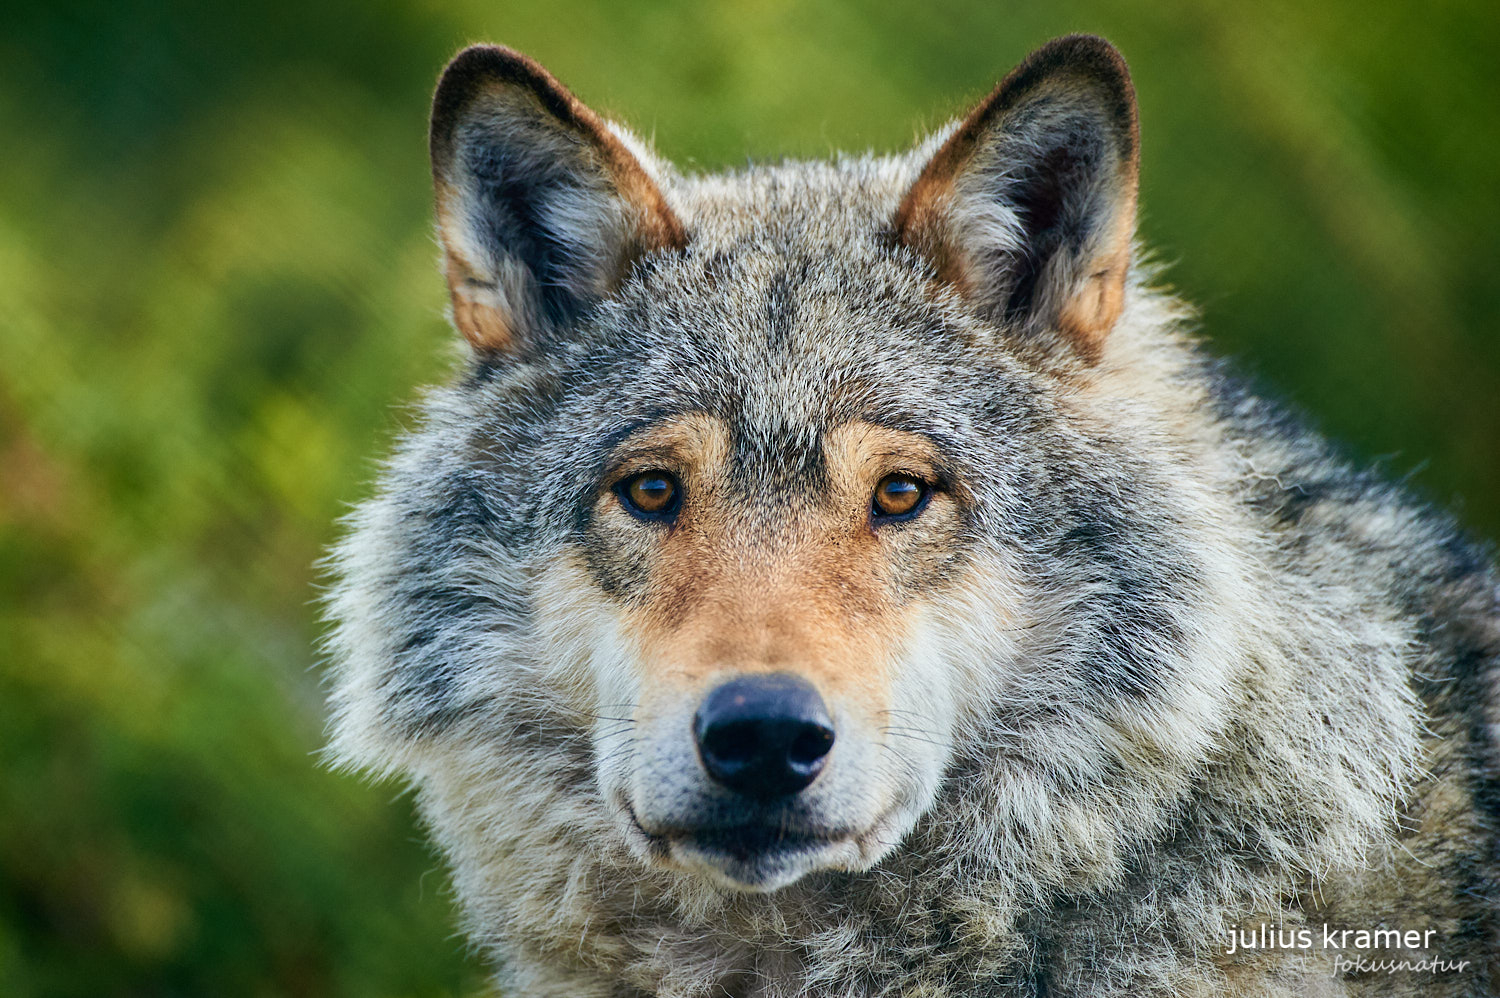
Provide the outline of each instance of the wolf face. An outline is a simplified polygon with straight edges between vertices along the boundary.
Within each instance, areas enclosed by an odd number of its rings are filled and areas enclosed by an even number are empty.
[[[523,57],[491,47],[468,50],[449,69],[436,95],[432,146],[455,321],[479,354],[466,450],[473,503],[527,512],[524,542],[549,548],[526,588],[531,639],[567,652],[544,656],[538,667],[587,692],[600,800],[638,856],[739,888],[773,890],[814,869],[865,869],[896,845],[930,803],[949,761],[960,702],[993,681],[1011,629],[1032,624],[1017,574],[1024,513],[1039,501],[1026,479],[1043,460],[1018,427],[1056,421],[1036,399],[1035,377],[959,305],[966,294],[995,325],[1069,355],[1091,356],[1122,308],[1133,218],[1135,147],[1133,99],[1122,62],[1098,41],[1075,39],[1045,51],[1011,77],[933,152],[919,173],[848,166],[808,178],[771,174],[738,193],[661,182],[665,171]],[[959,586],[981,601],[982,643],[954,636],[936,620]],[[521,403],[530,440],[517,447],[515,423],[483,427]],[[406,656],[443,637],[424,621]],[[537,370],[551,368],[551,385],[537,389]]]
[[[627,437],[605,463],[604,487],[587,513],[581,565],[566,567],[547,582],[562,604],[614,593],[618,601],[591,662],[613,664],[589,675],[608,703],[633,704],[632,725],[596,728],[600,786],[643,856],[699,872],[730,885],[770,890],[816,867],[863,868],[886,851],[931,799],[949,733],[931,721],[919,723],[931,743],[897,754],[893,734],[913,724],[895,713],[897,703],[951,701],[952,691],[912,662],[920,600],[962,556],[963,510],[938,470],[936,449],[925,435],[862,421],[838,423],[812,437],[799,453],[780,447],[758,458],[749,449],[743,417],[698,410],[654,422]],[[661,512],[643,510],[631,496],[652,485],[671,492]],[[915,697],[894,696],[893,685],[908,688]],[[802,425],[826,426],[819,412]]]
[[[554,967],[662,992],[758,972],[772,943],[814,965],[815,939],[939,939],[963,930],[997,967],[1015,958],[1021,914],[1047,897],[1120,888],[1146,844],[1170,836],[1192,801],[1204,827],[1266,850],[1245,880],[1228,865],[1171,917],[1205,919],[1188,927],[1119,921],[1140,939],[1214,930],[1213,891],[1266,905],[1307,870],[1360,856],[1411,781],[1419,729],[1404,676],[1411,626],[1350,591],[1284,567],[1247,491],[1295,447],[1257,451],[1226,427],[1234,401],[1178,331],[1179,308],[1147,288],[1132,256],[1138,146],[1133,91],[1121,58],[1102,40],[1073,36],[1038,50],[967,117],[907,156],[758,168],[730,176],[681,177],[518,53],[469,48],[447,68],[434,100],[431,147],[454,322],[472,350],[463,377],[434,394],[336,553],[334,747],[341,759],[412,779],[428,821],[450,856],[475,936],[517,967]],[[1252,757],[1276,759],[1244,786]]]

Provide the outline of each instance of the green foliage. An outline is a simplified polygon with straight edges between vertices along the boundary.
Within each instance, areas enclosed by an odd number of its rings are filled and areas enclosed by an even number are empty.
[[[459,995],[483,989],[454,932],[444,881],[396,791],[321,769],[314,563],[401,420],[398,404],[452,363],[430,223],[424,140],[426,96],[444,59],[467,39],[501,40],[536,55],[588,101],[628,121],[688,170],[842,149],[897,149],[976,97],[1037,42],[1074,29],[1108,34],[1133,62],[1143,109],[1145,239],[1174,264],[1170,277],[1203,307],[1205,335],[1363,454],[1406,474],[1482,533],[1500,534],[1500,351],[1492,311],[1500,304],[1497,73],[1491,49],[1500,9],[1481,0],[1423,5],[1160,2],[842,3],[563,0],[515,9],[475,1],[446,7],[398,1],[221,5],[74,2],[8,6],[0,23],[0,467],[0,994],[18,997],[88,995]]]

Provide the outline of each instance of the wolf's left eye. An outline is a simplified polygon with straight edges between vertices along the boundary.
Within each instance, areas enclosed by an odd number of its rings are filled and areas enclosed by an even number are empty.
[[[921,512],[930,496],[930,486],[920,479],[900,473],[884,476],[877,485],[872,498],[872,516],[876,523],[911,519]]]
[[[681,504],[681,489],[675,477],[664,471],[652,470],[639,473],[624,480],[617,485],[615,491],[626,510],[638,518],[655,521],[670,520],[676,516]]]

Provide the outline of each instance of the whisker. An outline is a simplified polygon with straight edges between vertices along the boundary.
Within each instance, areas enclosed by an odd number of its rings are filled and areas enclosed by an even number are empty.
[[[936,739],[909,733],[909,729],[891,728],[882,728],[881,731],[895,736],[925,743],[940,748],[946,748],[947,744]]]

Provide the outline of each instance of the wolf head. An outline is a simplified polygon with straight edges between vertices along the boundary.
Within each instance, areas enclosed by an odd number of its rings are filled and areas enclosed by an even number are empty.
[[[434,394],[336,554],[334,750],[360,766],[408,775],[472,905],[517,925],[557,921],[578,895],[615,891],[636,912],[662,891],[770,892],[816,873],[864,872],[921,832],[925,853],[962,847],[1045,879],[1118,868],[1121,845],[1158,827],[1223,726],[1237,687],[1221,619],[1256,620],[1228,508],[1199,482],[1218,475],[1181,414],[1205,403],[1177,376],[1190,352],[1169,345],[1170,304],[1141,290],[1132,268],[1138,149],[1134,96],[1124,62],[1103,40],[1070,36],[1038,50],[965,118],[909,154],[684,178],[580,102],[531,60],[503,48],[471,47],[449,65],[435,97],[430,147],[454,321],[471,351],[462,377]]]

